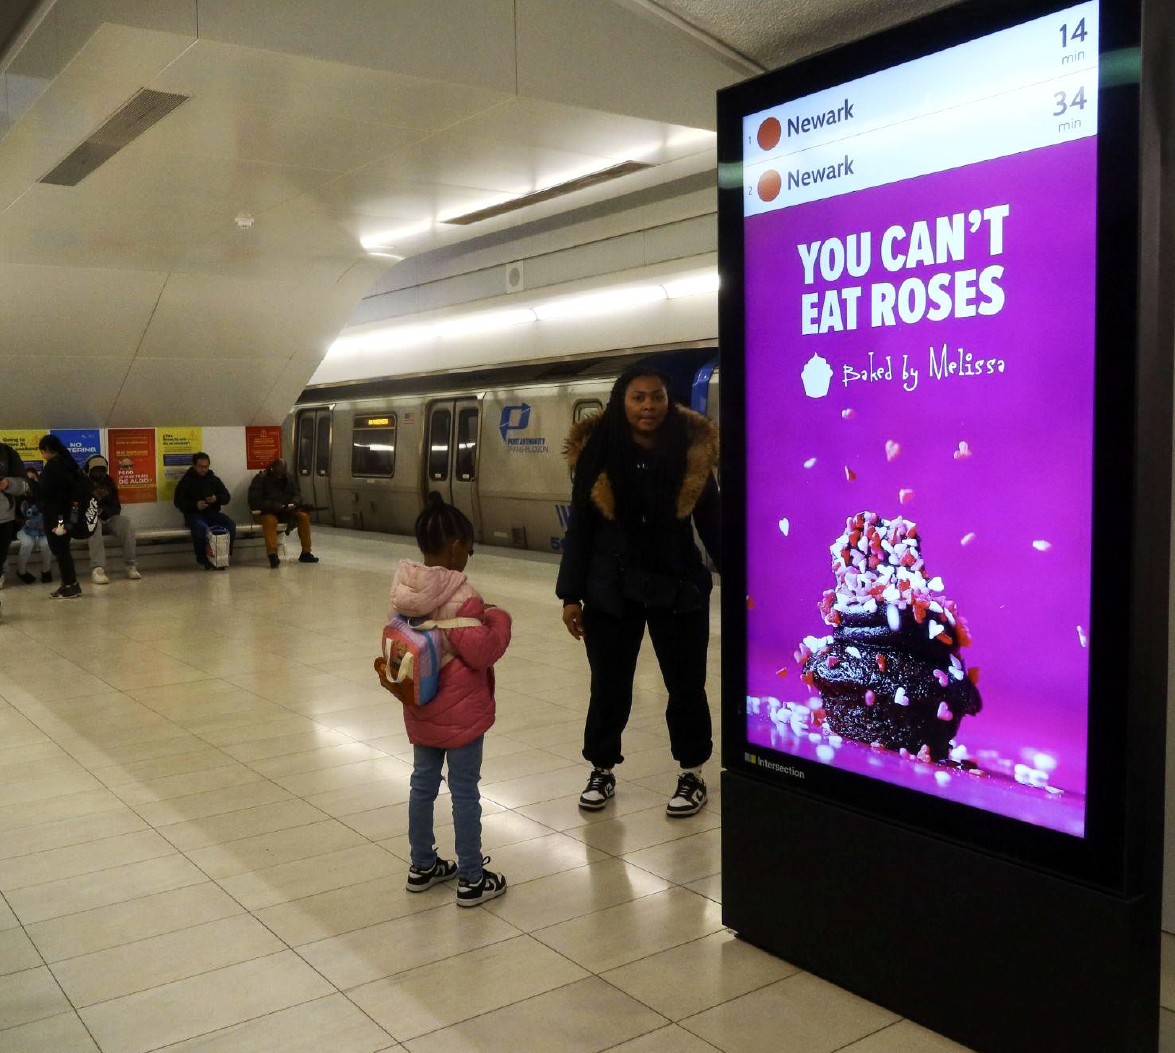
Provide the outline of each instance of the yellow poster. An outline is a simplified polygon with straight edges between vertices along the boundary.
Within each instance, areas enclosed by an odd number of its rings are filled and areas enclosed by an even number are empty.
[[[43,466],[43,458],[38,448],[39,441],[49,431],[48,427],[41,429],[0,429],[0,442],[10,446],[15,450],[28,467],[39,469]]]
[[[191,466],[193,454],[202,450],[202,427],[162,427],[157,429],[158,485],[158,501],[171,503],[174,497],[176,485]]]

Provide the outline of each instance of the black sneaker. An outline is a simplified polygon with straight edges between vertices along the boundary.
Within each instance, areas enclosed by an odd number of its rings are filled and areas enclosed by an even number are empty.
[[[318,563],[319,561],[318,557],[314,556],[310,551],[300,553],[299,560],[300,563]]]
[[[707,800],[706,784],[701,777],[691,772],[683,771],[679,776],[676,790],[666,806],[666,814],[673,818],[689,817],[695,814],[703,807]]]
[[[46,572],[42,572],[41,577],[41,583],[49,583],[53,580],[51,571]]]
[[[604,808],[615,793],[615,775],[610,771],[599,768],[593,768],[586,787],[579,797],[578,805],[582,809],[596,811]]]
[[[18,576],[21,581],[26,584],[33,584],[36,582],[36,578],[34,574],[27,572],[22,573],[18,573]]]
[[[269,565],[271,569],[276,569],[280,567],[280,560],[277,554],[271,552],[268,556]]]
[[[459,879],[456,900],[458,905],[464,907],[476,906],[501,895],[506,891],[507,885],[505,877],[501,874],[485,869],[484,864],[490,862],[490,857],[483,858],[483,870],[481,879],[473,884]]]
[[[82,591],[79,583],[76,582],[70,585],[62,585],[56,590],[50,594],[51,598],[60,598],[69,599],[81,597]]]
[[[408,892],[423,892],[435,884],[452,879],[457,874],[457,866],[455,862],[443,859],[438,856],[432,867],[424,870],[410,866],[406,886]]]

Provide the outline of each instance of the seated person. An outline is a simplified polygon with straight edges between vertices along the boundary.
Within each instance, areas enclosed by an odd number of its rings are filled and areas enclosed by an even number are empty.
[[[296,525],[302,550],[298,562],[315,564],[319,560],[311,553],[311,536],[308,512],[301,498],[297,482],[289,473],[284,460],[276,459],[254,477],[249,487],[248,499],[254,520],[262,525],[271,569],[279,567],[277,528],[279,523],[285,525],[287,535]]]
[[[206,556],[208,530],[212,527],[224,527],[229,533],[231,553],[235,538],[236,527],[233,519],[218,510],[229,503],[230,495],[221,480],[211,471],[209,454],[198,451],[193,457],[193,464],[177,484],[173,504],[183,513],[185,526],[190,530],[197,563],[207,570],[227,568],[214,568]]]
[[[85,460],[84,469],[93,484],[95,497],[99,505],[99,524],[88,540],[92,582],[99,585],[109,584],[109,579],[105,571],[105,554],[104,535],[113,535],[121,546],[128,579],[137,580],[141,578],[136,559],[134,527],[128,518],[121,515],[121,504],[116,480],[109,473],[109,462],[102,455],[94,455]]]

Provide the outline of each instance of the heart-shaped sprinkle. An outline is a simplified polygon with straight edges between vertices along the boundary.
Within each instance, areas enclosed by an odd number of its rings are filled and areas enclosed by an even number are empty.
[[[1032,547],[1038,551],[1042,552],[1046,552],[1050,550],[1052,546],[1050,542],[1043,540],[1036,540],[1032,542]]]
[[[856,415],[854,410],[851,408],[847,408],[841,411],[841,415],[843,419],[852,419]]]
[[[857,477],[856,472],[846,465],[844,469],[846,480],[850,482],[854,481]]]
[[[790,531],[790,521],[786,518],[781,518],[778,525],[780,530],[785,537],[789,535]]]
[[[892,461],[900,454],[901,450],[900,444],[893,440],[887,440],[885,444],[886,461]]]
[[[895,692],[893,701],[896,705],[903,706],[909,706],[909,701],[904,687],[899,686]]]
[[[944,627],[938,623],[935,619],[931,618],[929,622],[928,634],[930,639],[934,639],[940,635],[944,631]]]
[[[876,698],[875,692],[871,690],[866,690],[864,697],[865,705],[868,706],[872,706],[875,704]]]
[[[953,459],[960,460],[970,458],[972,455],[969,445],[966,441],[960,441],[958,448],[953,453]]]
[[[953,714],[948,707],[946,701],[941,701],[938,707],[936,715],[937,719],[944,721],[949,721],[953,720]]]

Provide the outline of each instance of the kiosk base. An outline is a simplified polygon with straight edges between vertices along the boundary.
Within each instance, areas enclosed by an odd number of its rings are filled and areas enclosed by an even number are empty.
[[[1159,919],[1156,905],[1140,899],[1127,900],[861,815],[727,770],[723,774],[723,921],[744,939],[800,967],[983,1053],[1039,1053],[1043,1050],[1108,1053],[1154,1053],[1158,1046]]]

